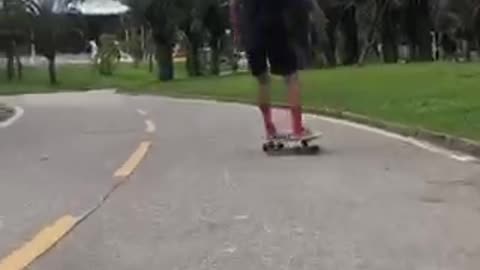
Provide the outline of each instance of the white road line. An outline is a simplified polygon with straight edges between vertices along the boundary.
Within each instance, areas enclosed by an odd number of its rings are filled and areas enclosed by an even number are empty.
[[[474,162],[478,161],[478,159],[470,155],[455,153],[454,152],[434,145],[427,142],[422,141],[409,137],[407,137],[380,129],[356,123],[345,120],[338,119],[322,116],[310,114],[305,114],[309,117],[313,119],[317,119],[335,124],[339,124],[381,135],[387,137],[394,139],[399,140],[412,145],[428,151],[439,154],[458,161],[463,162]]]
[[[239,221],[248,220],[249,218],[249,216],[247,215],[237,215],[239,216],[234,216],[234,220]]]
[[[0,128],[5,128],[9,126],[10,126],[24,115],[24,109],[18,106],[17,105],[14,109],[14,114],[12,117],[5,121],[0,123]]]
[[[138,113],[143,116],[146,116],[147,114],[147,112],[141,109],[137,109],[137,113]]]
[[[147,119],[146,121],[145,119],[146,129],[145,131],[148,133],[154,133],[156,131],[156,127],[154,122],[150,120]]]

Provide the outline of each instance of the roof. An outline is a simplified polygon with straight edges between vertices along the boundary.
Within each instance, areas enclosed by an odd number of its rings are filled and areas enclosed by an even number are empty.
[[[129,11],[129,7],[118,0],[76,0],[66,6],[66,0],[35,0],[36,2],[49,1],[53,1],[53,8],[54,12],[59,13],[80,13],[84,15],[116,15],[123,14]],[[3,9],[3,1],[0,1],[0,10]]]
[[[69,9],[75,10],[85,15],[116,15],[123,14],[129,11],[129,7],[117,0],[85,0],[85,1],[72,4],[69,5]]]

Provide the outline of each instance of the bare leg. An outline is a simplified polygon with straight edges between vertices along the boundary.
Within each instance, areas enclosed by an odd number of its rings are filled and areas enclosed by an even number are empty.
[[[288,100],[291,111],[292,123],[292,130],[295,135],[300,136],[304,131],[303,123],[302,118],[301,93],[299,78],[297,73],[293,73],[293,74],[286,76],[286,82],[288,89]]]
[[[261,110],[264,121],[267,137],[275,135],[276,131],[275,125],[273,124],[271,112],[271,102],[270,91],[271,85],[269,73],[265,73],[257,77],[258,83],[259,83],[258,102],[259,109]]]

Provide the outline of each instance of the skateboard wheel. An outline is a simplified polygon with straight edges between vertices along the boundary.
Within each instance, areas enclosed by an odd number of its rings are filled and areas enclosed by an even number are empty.
[[[263,151],[267,152],[273,150],[271,149],[275,149],[275,144],[272,142],[266,142],[268,143],[264,143],[262,147],[263,149]]]
[[[315,154],[319,152],[320,152],[320,147],[317,145],[313,146],[312,145],[309,149],[309,150],[311,153],[315,153]]]
[[[308,147],[309,145],[309,144],[306,140],[302,140],[301,143],[303,147]]]
[[[263,144],[262,148],[264,152],[270,151],[269,150],[268,145],[267,144]]]
[[[276,149],[278,150],[282,150],[285,146],[283,143],[279,143],[276,145]]]

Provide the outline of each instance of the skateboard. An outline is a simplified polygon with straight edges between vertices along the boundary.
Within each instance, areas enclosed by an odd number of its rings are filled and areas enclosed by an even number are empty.
[[[262,147],[264,152],[268,154],[272,154],[286,152],[284,151],[291,152],[295,154],[317,154],[320,150],[319,145],[312,145],[311,142],[321,137],[323,135],[320,133],[314,133],[304,137],[299,138],[295,138],[292,134],[279,134],[274,137],[276,138],[269,139],[264,143]]]

